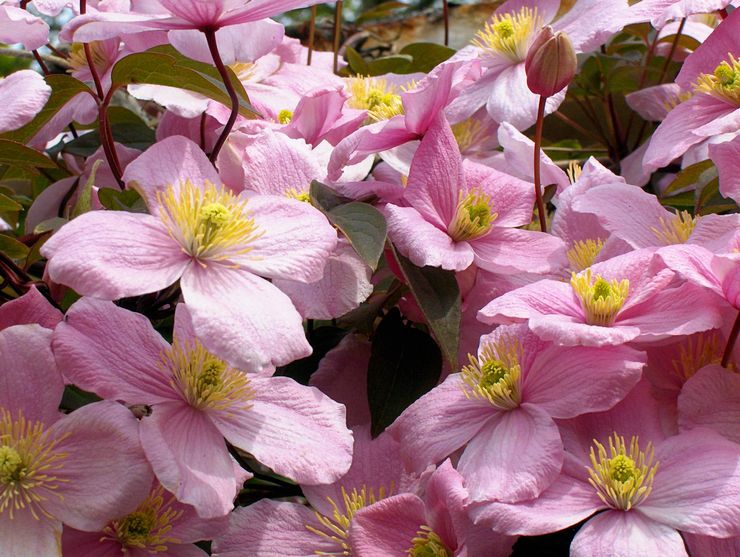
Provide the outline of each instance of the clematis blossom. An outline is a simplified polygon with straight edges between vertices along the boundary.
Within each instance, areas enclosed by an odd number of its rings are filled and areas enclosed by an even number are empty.
[[[22,70],[12,73],[7,77],[0,79],[0,96],[4,104],[3,110],[0,114],[0,133],[17,129],[31,121],[43,108],[51,94],[51,87],[47,84],[42,76],[32,70]]]
[[[127,167],[123,180],[143,195],[151,215],[95,210],[66,223],[42,248],[42,254],[49,259],[47,271],[53,281],[73,287],[79,293],[111,300],[157,291],[179,281],[196,333],[207,349],[240,369],[256,373],[310,354],[300,317],[287,296],[262,277],[314,282],[322,277],[325,263],[337,244],[336,232],[321,213],[306,203],[280,197],[235,195],[221,184],[221,179],[198,146],[185,138],[174,136],[157,143]]]

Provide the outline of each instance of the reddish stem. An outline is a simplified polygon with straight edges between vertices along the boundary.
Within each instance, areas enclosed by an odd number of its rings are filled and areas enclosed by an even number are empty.
[[[722,20],[726,19],[728,16],[728,12],[726,8],[722,8],[724,9],[720,9],[718,12]]]
[[[308,48],[308,52],[307,65],[311,66],[312,62],[315,39],[315,34],[317,11],[317,6],[315,5],[311,7],[311,12],[309,26]]]
[[[107,112],[115,90],[112,86],[108,93],[103,99],[99,106],[99,132],[100,138],[105,154],[113,175],[122,191],[125,187],[122,178],[123,173],[121,164],[117,154],[111,128],[109,124]]]
[[[447,46],[449,45],[449,7],[448,0],[443,0],[443,7],[444,29],[444,45]]]
[[[225,143],[237,120],[239,109],[239,100],[230,78],[228,71],[223,62],[218,49],[215,29],[204,29],[202,31],[205,35],[212,58],[227,91],[231,102],[231,112],[228,120],[209,157],[210,162],[215,166],[215,162],[221,149]]]
[[[538,214],[540,226],[542,232],[547,232],[547,228],[545,208],[542,196],[541,187],[540,156],[542,139],[544,115],[546,101],[547,97],[540,95],[538,110],[534,146],[534,182]]]
[[[722,367],[728,367],[733,350],[735,344],[737,339],[740,332],[740,310],[736,319],[734,323],[733,328],[728,338],[721,362]]]

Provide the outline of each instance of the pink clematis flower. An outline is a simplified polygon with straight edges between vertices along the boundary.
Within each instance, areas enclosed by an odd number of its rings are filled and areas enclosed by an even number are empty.
[[[62,549],[65,557],[143,557],[207,557],[207,552],[191,544],[196,541],[211,539],[222,533],[228,525],[227,516],[211,519],[201,519],[193,508],[178,502],[172,494],[166,492],[160,484],[155,481],[148,495],[134,511],[109,523],[98,532],[85,532],[66,527],[62,535]]]
[[[562,241],[550,235],[514,228],[531,222],[534,190],[530,184],[492,169],[478,165],[479,172],[467,172],[451,129],[443,115],[439,115],[425,136],[414,157],[404,195],[407,206],[387,204],[384,209],[388,223],[389,236],[399,251],[418,266],[430,265],[460,272],[473,264],[490,271],[512,271],[546,272],[564,265],[565,256]]]
[[[0,114],[0,133],[17,129],[28,123],[39,113],[46,103],[51,93],[51,89],[42,76],[31,70],[19,70],[0,80],[0,97],[3,103],[3,110]]]
[[[731,199],[740,204],[740,170],[737,163],[740,159],[740,135],[731,140],[731,141],[710,145],[708,149],[710,159],[714,161],[719,174],[719,190],[722,195]]]
[[[696,372],[685,384],[678,398],[678,423],[680,431],[686,431],[698,428],[709,428],[740,445],[740,374],[736,373],[738,358],[735,358],[734,369],[732,362],[728,370],[716,364],[707,365]]]
[[[517,289],[494,300],[479,312],[479,318],[487,324],[528,322],[530,329],[544,340],[552,340],[563,345],[608,346],[632,341],[653,342],[670,336],[689,334],[718,327],[723,323],[716,296],[700,287],[682,280],[649,248],[617,256],[607,261],[595,264],[578,274],[573,274],[570,283],[546,279]],[[690,308],[679,302],[683,299],[693,299]]]
[[[549,486],[559,473],[562,462],[562,444],[554,418],[569,418],[589,412],[606,410],[621,400],[639,380],[645,360],[644,354],[628,347],[575,347],[563,348],[541,340],[524,325],[502,326],[481,339],[477,357],[469,355],[470,363],[406,409],[389,430],[399,441],[404,459],[412,471],[421,472],[426,466],[437,463],[458,449],[464,446],[458,466],[471,502],[491,500],[514,502],[533,498]]]
[[[261,377],[236,370],[206,351],[194,334],[187,306],[177,305],[173,345],[168,345],[141,316],[100,300],[84,298],[74,305],[55,332],[54,347],[58,363],[69,380],[84,389],[108,398],[121,399],[131,404],[152,406],[152,415],[141,419],[141,441],[160,483],[182,502],[195,506],[200,516],[210,518],[227,514],[244,479],[235,476],[231,458],[223,439],[251,454],[278,473],[307,484],[332,482],[346,472],[351,462],[351,433],[346,429],[344,408],[312,388],[302,386],[285,377]],[[130,345],[141,348],[135,355],[130,354]],[[113,338],[105,332],[111,330],[118,331]]]
[[[633,23],[648,21],[657,29],[662,29],[669,22],[677,19],[686,18],[691,15],[711,13],[726,8],[732,0],[641,0],[630,7],[629,16]]]
[[[0,330],[7,328],[14,325],[29,324],[37,324],[48,329],[54,329],[57,324],[62,320],[62,313],[49,302],[38,290],[34,285],[25,294],[0,306]]]
[[[310,354],[300,317],[287,296],[260,276],[312,282],[321,278],[325,262],[336,246],[337,234],[321,213],[304,202],[272,196],[237,196],[227,190],[204,154],[194,143],[182,137],[171,137],[154,145],[127,168],[123,179],[142,193],[152,215],[103,211],[88,212],[63,226],[41,249],[49,261],[47,268],[51,280],[74,287],[80,293],[110,300],[157,291],[178,281],[193,318],[194,330],[207,349],[242,370],[261,371]]]
[[[375,557],[381,555],[441,555],[453,557],[507,557],[511,552],[515,537],[498,534],[486,527],[474,525],[463,508],[467,493],[462,484],[462,478],[447,460],[431,474],[425,485],[423,497],[410,493],[396,495],[359,510],[352,521],[349,533],[350,544],[356,557]]]
[[[138,440],[138,422],[129,410],[116,402],[103,402],[87,405],[64,417],[58,410],[64,386],[51,351],[51,331],[36,325],[17,325],[0,331],[0,384],[4,385],[0,392],[0,554],[9,557],[26,557],[30,556],[61,557],[60,537],[63,524],[85,531],[99,531],[111,520],[134,510],[149,488],[152,476]]]
[[[470,509],[475,522],[495,526],[499,531],[510,534],[537,535],[558,530],[579,522],[600,511],[582,526],[573,540],[570,550],[571,557],[611,557],[615,555],[659,555],[667,557],[688,557],[680,532],[722,538],[740,535],[740,447],[710,430],[699,429],[666,438],[661,429],[658,407],[650,397],[648,387],[641,382],[625,400],[607,412],[587,415],[560,423],[566,451],[562,474],[538,498],[516,504],[494,502]]]
[[[49,39],[49,26],[40,18],[19,7],[4,4],[0,6],[0,42],[10,44],[21,43],[27,50],[35,50],[46,44]]]

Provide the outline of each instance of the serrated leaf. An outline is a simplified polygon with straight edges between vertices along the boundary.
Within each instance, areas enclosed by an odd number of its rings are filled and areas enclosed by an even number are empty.
[[[404,323],[397,308],[393,308],[384,318],[376,330],[373,339],[368,367],[367,382],[368,401],[371,417],[371,433],[374,438],[387,428],[407,407],[433,388],[439,380],[442,367],[442,357],[438,346],[428,334]]]
[[[29,252],[29,248],[9,235],[4,234],[0,234],[0,251],[12,259],[20,261],[21,260],[25,260]]]
[[[52,168],[56,166],[47,156],[27,146],[17,142],[6,139],[0,139],[0,166],[5,166],[23,169],[35,173],[35,168]]]
[[[326,214],[329,219],[346,237],[356,252],[374,272],[377,268],[379,259],[383,252],[387,233],[387,225],[384,216],[373,206],[360,202],[352,202],[336,207]]]
[[[435,267],[418,267],[399,253],[393,248],[399,265],[408,285],[412,292],[447,361],[456,369],[458,362],[459,336],[461,317],[461,301],[459,289],[454,272]]]
[[[706,160],[691,165],[681,170],[674,179],[664,191],[663,196],[668,196],[672,193],[688,187],[692,187],[698,184],[704,185],[708,183],[712,180],[717,177],[717,173],[716,168],[711,160]]]

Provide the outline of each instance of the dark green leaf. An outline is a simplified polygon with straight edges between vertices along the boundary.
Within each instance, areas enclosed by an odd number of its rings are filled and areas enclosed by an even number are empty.
[[[376,270],[379,259],[383,252],[387,231],[387,226],[384,216],[373,206],[360,202],[352,202],[336,207],[326,214],[329,219],[346,237],[355,250],[367,265]]]
[[[139,212],[147,212],[146,207],[144,202],[139,193],[134,190],[125,190],[121,191],[108,188],[101,188],[98,192],[98,197],[101,204],[106,208],[112,210]]]
[[[0,194],[0,212],[14,212],[22,210],[22,205],[21,205],[11,198],[5,195]]]
[[[312,203],[318,208],[327,213],[336,207],[351,201],[336,194],[332,189],[318,181],[314,180],[310,187],[309,193]]]
[[[405,46],[399,53],[403,55],[410,55],[413,59],[409,73],[416,72],[428,73],[434,68],[454,55],[456,51],[453,49],[439,44],[423,42],[421,43],[413,43]]]
[[[438,347],[432,338],[421,330],[404,323],[397,308],[393,308],[380,323],[373,339],[367,377],[368,400],[371,416],[371,432],[374,438],[387,428],[407,407],[434,387],[439,379],[442,367],[442,357]]]
[[[113,124],[111,128],[114,140],[115,141],[128,147],[144,151],[156,141],[155,132],[149,128],[142,122],[138,123],[125,123]],[[85,157],[91,156],[101,145],[100,141],[99,130],[95,129],[94,131],[83,135],[64,145],[63,151],[68,153]]]
[[[0,139],[0,165],[5,166],[19,168],[33,172],[38,168],[52,168],[56,166],[53,161],[43,154],[21,143],[5,139]]]
[[[20,261],[21,260],[25,260],[29,252],[29,248],[25,245],[9,235],[4,234],[0,234],[0,251],[12,259]]]
[[[350,68],[354,74],[365,76],[369,74],[369,69],[366,61],[362,57],[354,48],[347,46],[345,50],[345,56]]]
[[[290,377],[300,383],[307,385],[311,376],[318,368],[320,362],[329,350],[337,346],[342,339],[348,334],[347,330],[342,329],[335,327],[326,326],[317,328],[310,333],[309,338],[313,351],[310,356],[294,361],[287,365],[279,368],[274,375]]]
[[[368,75],[373,76],[380,76],[388,73],[403,74],[407,74],[413,71],[412,67],[413,57],[409,55],[392,55],[373,60],[367,63],[368,71]]]

